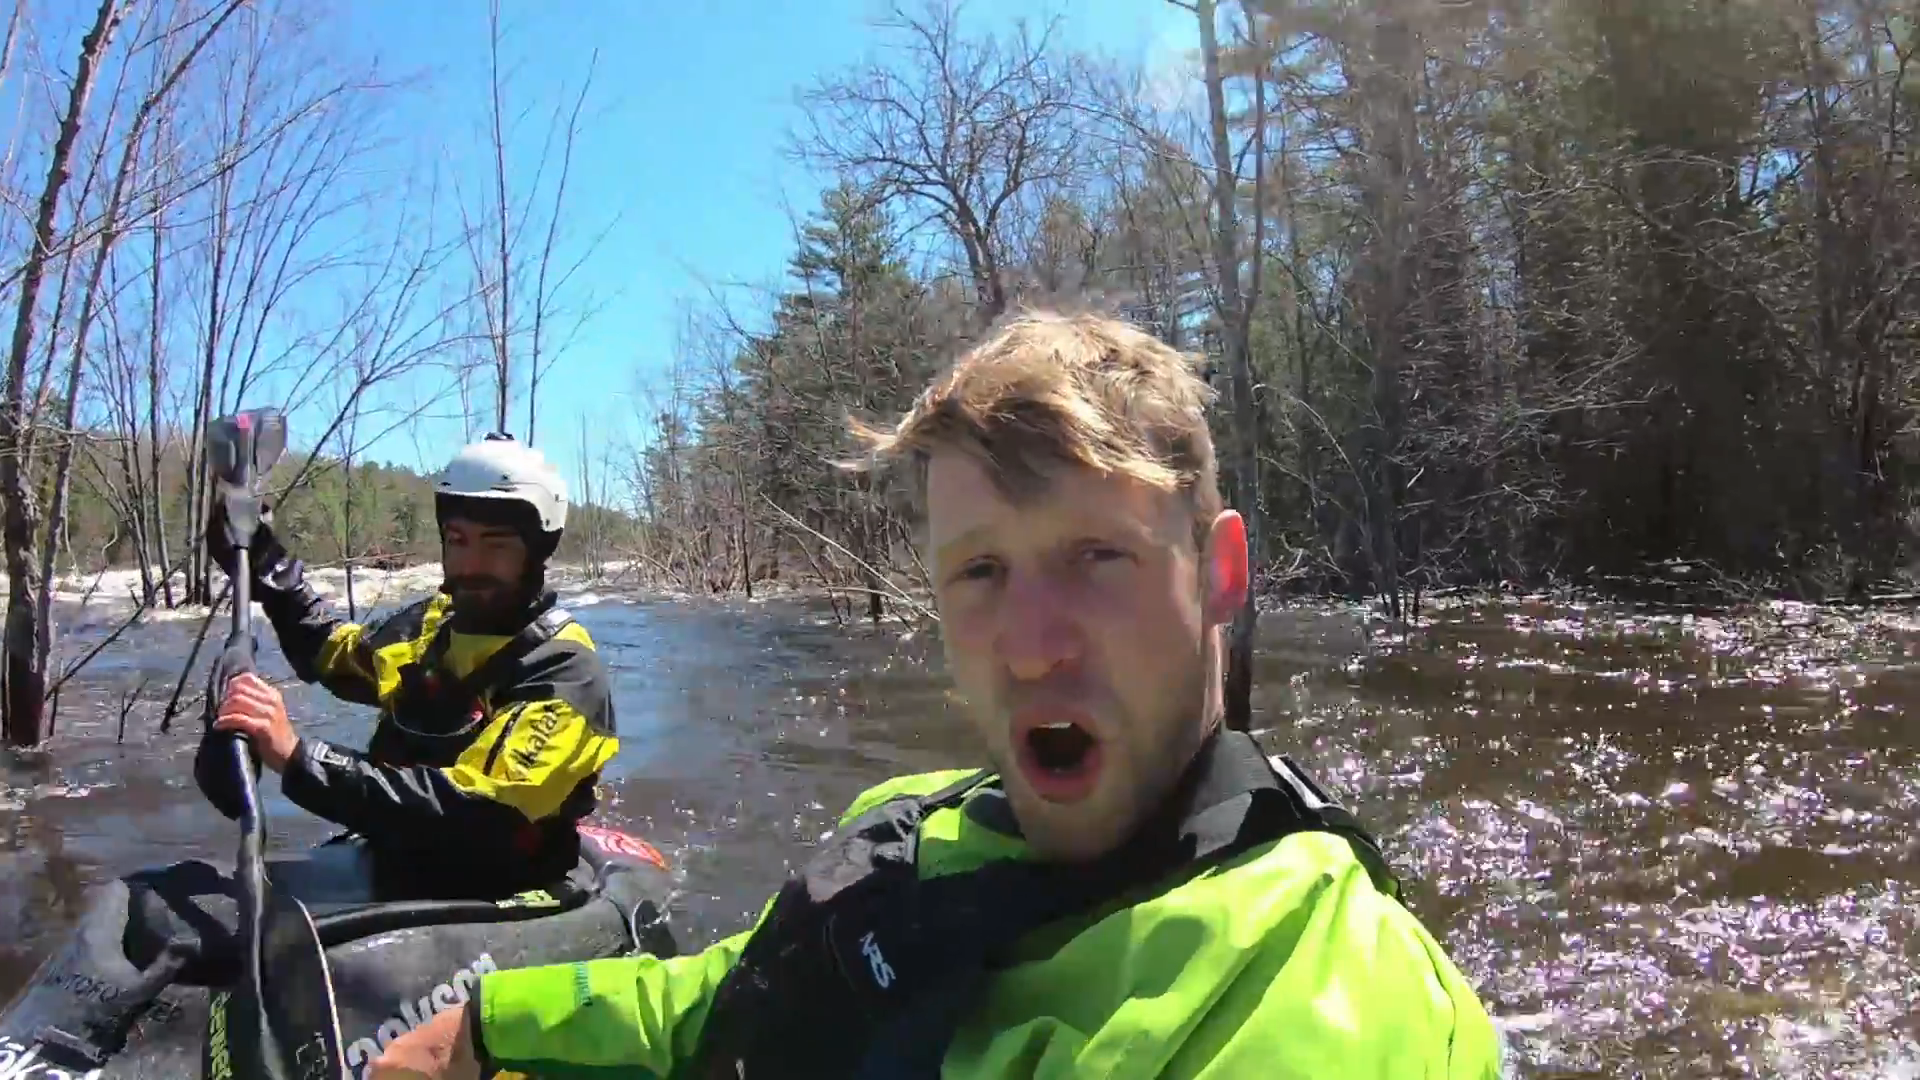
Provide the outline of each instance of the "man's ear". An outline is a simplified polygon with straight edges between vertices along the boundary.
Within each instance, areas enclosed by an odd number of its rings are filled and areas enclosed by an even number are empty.
[[[1210,626],[1230,623],[1244,604],[1250,587],[1248,546],[1244,520],[1235,510],[1223,510],[1213,522],[1203,557],[1205,565],[1204,615]]]

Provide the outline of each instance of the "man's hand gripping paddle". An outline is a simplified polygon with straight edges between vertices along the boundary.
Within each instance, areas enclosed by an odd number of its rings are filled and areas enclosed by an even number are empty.
[[[336,1006],[324,952],[308,912],[298,900],[272,889],[265,871],[262,814],[251,749],[243,736],[233,735],[232,746],[241,804],[241,834],[236,869],[240,914],[241,976],[237,987],[212,999],[202,1070],[204,1080],[347,1080]],[[284,415],[274,410],[258,409],[215,420],[208,428],[208,462],[235,554],[231,588],[232,624],[220,670],[222,679],[254,670],[250,548],[261,521],[261,498],[254,485],[284,453],[287,431]]]

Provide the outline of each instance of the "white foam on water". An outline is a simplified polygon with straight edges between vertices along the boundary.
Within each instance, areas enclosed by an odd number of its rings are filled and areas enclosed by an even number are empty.
[[[55,625],[71,625],[77,622],[112,622],[130,617],[139,605],[141,578],[137,568],[117,568],[90,574],[56,576],[53,594]],[[355,568],[352,576],[354,607],[364,613],[386,609],[425,596],[439,586],[444,576],[441,564],[433,561],[394,570]],[[633,560],[604,562],[600,574],[590,579],[582,566],[556,565],[549,570],[549,581],[572,606],[592,606],[614,598],[589,586],[616,586],[638,566]],[[344,608],[347,597],[347,570],[340,566],[309,567],[305,577],[316,593]],[[198,621],[207,614],[203,605],[184,605],[176,608],[152,607],[143,614],[142,622]],[[184,589],[184,575],[174,575],[174,589]],[[4,589],[8,578],[0,573],[0,589]]]

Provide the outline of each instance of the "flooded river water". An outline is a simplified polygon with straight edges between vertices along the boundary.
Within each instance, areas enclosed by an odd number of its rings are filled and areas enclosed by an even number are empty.
[[[1406,633],[1390,633],[1355,609],[1328,606],[1278,610],[1264,620],[1255,717],[1264,741],[1314,769],[1377,830],[1409,885],[1408,903],[1447,945],[1507,1032],[1518,1077],[1920,1077],[1920,967],[1914,961],[1920,892],[1920,738],[1906,716],[1920,689],[1920,619],[1907,612],[1779,606],[1715,616],[1514,602],[1445,606]],[[683,887],[675,917],[683,944],[698,947],[746,924],[788,869],[862,787],[900,772],[974,763],[971,742],[948,707],[936,641],[898,628],[840,630],[806,602],[694,603],[585,595],[571,601],[613,667],[624,752],[608,776],[606,817],[652,839],[675,860]],[[188,774],[197,719],[158,735],[155,703],[134,706],[125,745],[115,745],[121,697],[144,680],[163,699],[191,640],[194,623],[158,623],[108,650],[63,702],[60,734],[49,751],[10,756],[0,766],[0,1000],[12,992],[76,917],[88,885],[132,869],[194,855],[231,857],[233,828],[200,801]],[[288,691],[295,720],[334,739],[364,739],[369,715],[298,686]],[[330,830],[275,798],[268,806],[277,849],[310,843]]]

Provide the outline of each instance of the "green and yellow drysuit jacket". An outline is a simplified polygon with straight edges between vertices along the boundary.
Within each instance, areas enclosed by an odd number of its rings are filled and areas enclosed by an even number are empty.
[[[1331,1077],[1495,1080],[1503,1059],[1497,1035],[1477,996],[1434,938],[1372,875],[1350,840],[1330,831],[1298,831],[1161,883],[1157,888],[1024,937],[1017,960],[994,968],[947,1032],[921,1032],[941,1046],[932,1068],[853,1070],[846,1075],[938,1075],[951,1080],[1022,1077],[1320,1080]],[[551,1080],[735,1076],[731,1061],[713,1069],[702,1031],[732,987],[728,977],[789,893],[785,889],[756,928],[695,954],[665,960],[644,956],[506,971],[480,979],[474,1000],[476,1045],[488,1075],[524,1073]],[[1003,793],[984,785],[919,819],[913,861],[922,885],[1029,856],[1010,823]],[[863,793],[842,820],[842,829],[907,795],[924,795],[966,778],[961,771],[899,778]],[[871,967],[881,989],[897,974],[870,934],[840,956],[841,971]],[[745,1077],[796,1073],[776,1062],[773,1067]]]
[[[551,591],[530,608],[528,626],[517,635],[467,633],[452,628],[452,598],[440,591],[369,626],[339,620],[309,588],[282,584],[259,594],[294,673],[343,699],[380,708],[377,725],[365,752],[304,736],[282,775],[282,792],[291,802],[358,835],[390,867],[407,870],[436,893],[510,892],[556,879],[575,866],[579,849],[574,824],[595,809],[597,777],[618,748],[608,674],[588,632],[554,605]],[[195,763],[201,787],[222,810],[230,757],[209,732]]]

